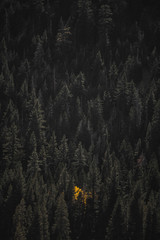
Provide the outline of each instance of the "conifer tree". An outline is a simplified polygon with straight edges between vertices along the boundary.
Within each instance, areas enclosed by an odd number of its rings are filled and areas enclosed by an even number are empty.
[[[99,14],[98,12],[99,18],[98,17],[99,29],[99,37],[100,45],[104,47],[105,50],[107,49],[106,48],[110,45],[110,41],[109,34],[112,24],[112,11],[109,5],[107,4],[102,4],[99,9]],[[106,51],[105,51],[105,54],[107,54]]]
[[[53,233],[55,238],[61,240],[69,240],[70,238],[70,225],[68,217],[68,210],[64,197],[64,193],[62,192],[59,196],[57,200],[57,205],[55,213],[53,228]]]
[[[18,163],[19,162],[23,160],[23,155],[22,146],[18,135],[18,131],[17,127],[15,123],[14,123],[10,126],[9,130],[7,127],[4,128],[3,133],[3,140],[2,151],[3,164],[2,162],[3,167],[8,168],[10,167],[15,168]]]
[[[14,239],[17,240],[21,240],[19,239],[25,240],[27,239],[26,232],[27,234],[26,223],[26,207],[24,199],[22,198],[20,203],[16,208],[15,213],[13,217],[13,223],[15,228],[14,235]]]
[[[140,185],[137,183],[135,187],[133,195],[131,199],[130,200],[129,208],[128,225],[128,237],[130,237],[130,239],[135,239],[135,238],[140,240],[141,238],[142,240],[142,214],[141,214],[139,201],[140,195]]]
[[[105,239],[111,240],[114,239],[120,239],[118,240],[124,239],[124,235],[125,229],[124,221],[123,217],[122,208],[120,203],[120,199],[118,198],[116,202],[111,216],[106,230],[106,234]]]
[[[152,127],[150,122],[149,121],[147,128],[145,140],[146,146],[146,152],[149,153],[150,153],[150,152],[152,148],[153,141],[152,136]]]
[[[27,166],[27,172],[29,176],[33,176],[39,172],[40,171],[40,167],[39,164],[40,166],[39,158],[37,153],[36,148],[34,148],[32,153],[29,159]]]
[[[48,173],[49,168],[48,170],[47,156],[46,151],[44,145],[42,145],[39,155],[39,163],[40,167],[42,170],[44,177],[46,177]]]
[[[98,85],[98,84],[103,85],[105,84],[105,71],[104,62],[102,58],[102,55],[100,51],[98,51],[95,57],[95,59],[93,63],[93,66],[91,78],[91,85],[95,87],[99,86]]]
[[[43,201],[41,205],[40,206],[40,202],[38,205],[36,210],[37,212],[37,219],[34,220],[38,222],[37,223],[35,226],[37,225],[37,230],[36,228],[37,234],[36,239],[44,240],[43,239],[49,240],[50,239],[49,230],[48,216],[47,211],[44,200]]]
[[[152,128],[152,137],[154,141],[156,147],[158,144],[159,140],[159,136],[158,132],[159,134],[159,130],[160,114],[160,99],[156,104],[155,106],[153,115],[151,124]]]
[[[75,97],[79,97],[82,103],[82,101],[83,101],[86,94],[85,83],[86,85],[86,80],[84,75],[85,74],[81,72],[75,77],[74,77],[71,83],[71,89],[73,93],[73,94]]]
[[[57,166],[59,159],[60,161],[59,156],[59,150],[57,142],[57,139],[54,131],[51,136],[48,144],[46,149],[48,162],[49,167],[51,170],[55,170],[55,169]]]
[[[80,185],[78,186],[83,186],[85,177],[85,171],[87,167],[87,161],[86,157],[85,150],[83,147],[81,142],[79,142],[79,143],[76,150],[75,151],[74,157],[73,166],[75,170],[75,179],[76,179],[78,184]]]

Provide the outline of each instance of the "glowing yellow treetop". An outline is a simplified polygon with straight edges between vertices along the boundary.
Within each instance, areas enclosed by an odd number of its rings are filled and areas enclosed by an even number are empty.
[[[76,185],[74,188],[74,193],[73,200],[76,201],[78,200],[79,194],[81,194],[82,200],[85,205],[86,205],[87,199],[92,197],[91,193],[90,192],[88,193],[85,191],[84,191],[78,187]]]

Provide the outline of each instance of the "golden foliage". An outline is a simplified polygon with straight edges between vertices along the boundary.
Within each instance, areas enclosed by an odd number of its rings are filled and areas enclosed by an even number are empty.
[[[92,198],[92,196],[91,192],[87,193],[89,192],[84,191],[78,187],[76,185],[74,188],[74,193],[73,200],[76,201],[78,200],[79,196],[80,195],[81,195],[83,203],[84,203],[85,206],[87,202],[88,197],[89,198]]]

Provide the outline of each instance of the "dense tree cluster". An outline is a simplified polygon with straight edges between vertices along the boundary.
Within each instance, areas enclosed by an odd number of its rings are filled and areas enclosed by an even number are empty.
[[[0,141],[0,238],[19,240],[68,240],[73,239],[118,240],[160,240],[160,234],[160,25],[158,1],[110,0],[25,0],[21,1],[3,0],[0,5]]]

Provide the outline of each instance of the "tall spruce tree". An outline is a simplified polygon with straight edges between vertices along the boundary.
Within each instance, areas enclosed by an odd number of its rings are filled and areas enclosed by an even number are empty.
[[[53,228],[53,235],[56,239],[63,240],[69,240],[70,238],[70,225],[68,217],[68,210],[64,197],[64,193],[62,192],[59,196],[57,200],[57,205],[55,213]]]

